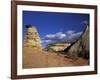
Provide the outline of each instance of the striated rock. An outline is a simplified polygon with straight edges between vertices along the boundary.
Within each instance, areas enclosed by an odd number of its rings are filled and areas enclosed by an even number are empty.
[[[36,48],[42,50],[41,41],[38,33],[36,28],[35,27],[35,26],[28,25],[26,26],[27,30],[26,37],[25,36],[24,46]]]
[[[83,57],[84,58],[89,59],[89,27],[87,26],[83,33],[80,37],[79,39],[72,43],[69,47],[64,50],[64,53],[69,57],[75,59],[79,57]]]
[[[48,44],[45,49],[47,51],[52,51],[57,52],[62,51],[69,46],[70,46],[70,43],[64,42],[55,42],[57,43]]]

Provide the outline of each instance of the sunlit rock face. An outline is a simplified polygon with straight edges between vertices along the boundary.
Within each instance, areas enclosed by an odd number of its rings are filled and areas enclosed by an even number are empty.
[[[55,42],[57,43],[49,44],[47,45],[45,49],[47,51],[52,51],[57,52],[62,51],[69,46],[70,46],[70,43],[64,42]]]
[[[38,49],[42,50],[41,41],[38,33],[36,28],[35,27],[35,26],[28,25],[26,26],[27,30],[26,35],[24,43],[24,46],[29,47],[37,48]]]

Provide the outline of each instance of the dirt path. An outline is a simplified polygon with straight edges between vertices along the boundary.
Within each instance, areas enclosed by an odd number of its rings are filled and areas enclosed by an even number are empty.
[[[57,67],[72,66],[77,66],[88,65],[88,60],[87,60],[80,58],[76,60],[73,60],[69,58],[65,58],[64,56],[56,54],[57,53],[53,53],[44,51],[40,51],[36,49],[25,47],[24,46],[23,53],[23,68],[41,68],[45,67],[43,68],[48,67]]]

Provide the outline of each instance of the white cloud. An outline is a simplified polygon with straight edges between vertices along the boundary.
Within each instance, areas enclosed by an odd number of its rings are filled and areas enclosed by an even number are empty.
[[[48,38],[52,38],[51,39],[55,37],[55,35],[53,34],[48,34],[44,37]]]
[[[56,38],[60,39],[64,39],[62,38],[66,37],[66,34],[61,32],[59,32],[55,34]]]
[[[69,30],[65,33],[70,34],[72,34],[76,32],[73,30]]]
[[[47,34],[45,37],[45,39],[62,39],[67,36],[65,35],[67,34],[60,32],[59,32],[55,34]]]
[[[79,38],[82,33],[83,32],[74,32],[74,33],[67,35],[69,36],[65,39],[68,41],[73,41]]]
[[[48,43],[52,42],[52,40],[42,40],[41,43]]]
[[[60,32],[53,34],[48,34],[42,39],[42,43],[46,43],[59,42],[66,42],[64,41],[68,42],[72,42],[76,40],[78,38],[79,38],[82,33],[83,32],[77,32],[73,30],[68,30],[67,32],[63,33],[64,32]]]

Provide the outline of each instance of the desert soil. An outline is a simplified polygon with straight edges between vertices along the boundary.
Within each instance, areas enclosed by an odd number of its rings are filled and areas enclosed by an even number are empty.
[[[71,58],[66,58],[62,55],[58,55],[57,53],[48,52],[39,50],[38,49],[34,49],[29,47],[24,47],[23,52],[23,68],[39,68],[54,67],[58,67],[73,66],[81,66],[88,65],[88,60],[81,58],[80,58],[76,60],[70,59]]]

